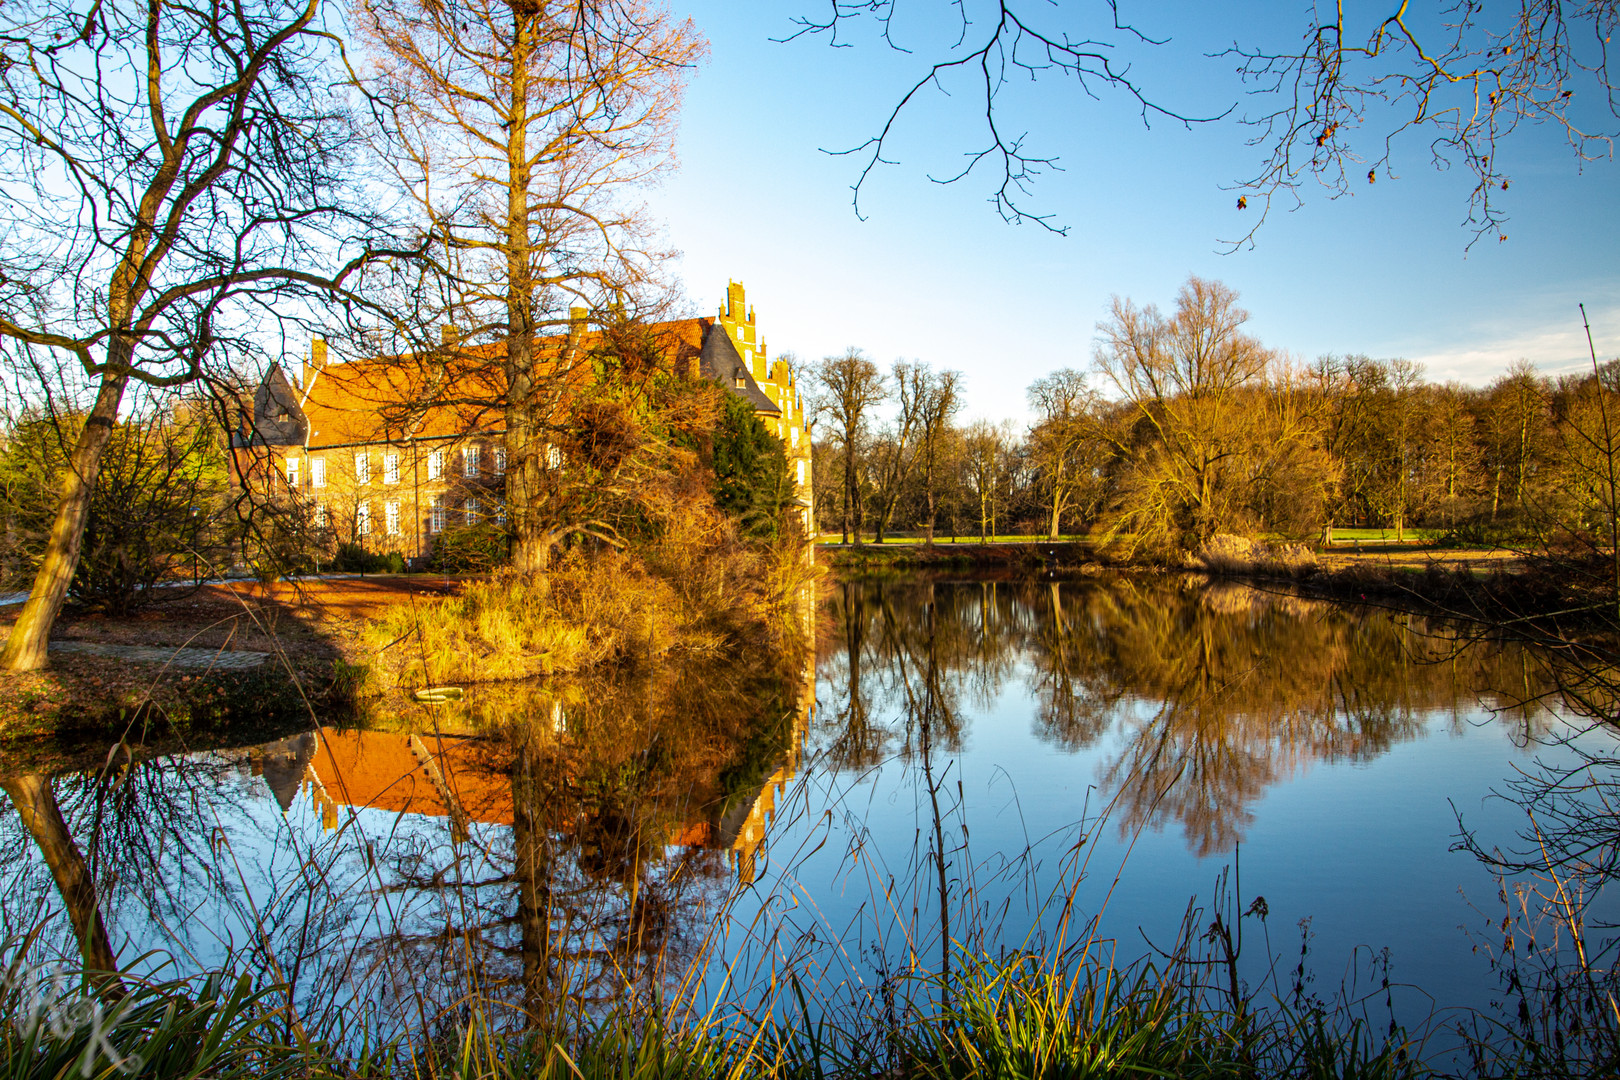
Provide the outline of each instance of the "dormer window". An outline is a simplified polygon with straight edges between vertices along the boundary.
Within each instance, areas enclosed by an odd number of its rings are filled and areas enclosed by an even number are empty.
[[[746,388],[746,380],[740,373],[735,379],[735,384],[736,388]]]

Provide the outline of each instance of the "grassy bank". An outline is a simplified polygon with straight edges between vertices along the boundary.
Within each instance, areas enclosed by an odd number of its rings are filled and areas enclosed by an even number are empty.
[[[794,547],[769,548],[734,545],[728,550],[681,553],[677,566],[659,565],[655,559],[609,551],[588,559],[575,551],[549,574],[527,577],[504,572],[464,584],[456,596],[393,604],[359,632],[359,655],[383,686],[404,687],[515,680],[612,666],[633,668],[673,653],[714,656],[773,644],[794,633],[794,614],[815,571]]]
[[[820,545],[817,560],[839,574],[868,578],[956,570],[1061,579],[1115,572],[1196,572],[1219,578],[1283,584],[1315,597],[1354,602],[1377,601],[1484,620],[1521,619],[1587,608],[1597,609],[1603,599],[1578,589],[1581,578],[1602,578],[1602,566],[1583,574],[1549,572],[1548,562],[1494,549],[1445,550],[1418,542],[1357,547],[1365,538],[1353,538],[1318,553],[1302,545],[1217,537],[1206,549],[1175,564],[1121,561],[1087,540],[1038,541],[986,544],[948,544]]]
[[[1005,570],[1017,572],[1056,570],[1071,572],[1098,561],[1094,545],[1084,540],[1065,539],[1059,541],[1027,540],[987,543],[939,543],[928,545],[916,541],[853,545],[821,544],[817,550],[817,560],[822,565],[843,572],[867,573],[935,569]]]
[[[414,1080],[558,1080],[781,1077],[815,1080],[842,1078],[1094,1077],[1261,1078],[1576,1077],[1614,1076],[1614,1025],[1599,1012],[1556,1046],[1542,1043],[1529,1023],[1519,1032],[1488,1024],[1458,1024],[1464,1047],[1446,1063],[1425,1056],[1423,1038],[1378,1017],[1377,1000],[1329,1006],[1301,992],[1266,1002],[1210,975],[1215,952],[1178,954],[1123,970],[1087,954],[1074,964],[1030,954],[960,955],[950,976],[920,975],[895,979],[882,995],[824,1000],[809,971],[789,972],[760,1001],[723,1003],[698,1014],[671,1003],[661,1008],[620,1005],[567,1025],[524,1026],[501,1003],[469,994],[404,1034],[379,1042],[367,1037],[359,1012],[314,1031],[290,1008],[280,987],[225,970],[187,979],[88,982],[78,972],[46,983],[13,964],[0,992],[0,1074],[17,1080],[74,1076],[410,1078]]]

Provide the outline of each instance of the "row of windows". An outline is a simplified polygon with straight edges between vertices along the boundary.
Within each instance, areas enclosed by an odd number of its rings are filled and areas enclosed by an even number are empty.
[[[503,527],[507,524],[506,504],[501,500],[496,500],[492,512],[486,513],[482,500],[470,499],[458,510],[447,507],[441,497],[436,497],[429,508],[428,529],[430,533],[442,532],[452,521],[469,525],[491,523]],[[383,534],[389,536],[401,536],[401,509],[398,500],[384,501],[382,526]],[[362,537],[374,535],[374,523],[371,504],[363,501],[355,509],[355,533]],[[328,510],[325,504],[317,504],[314,509],[314,525],[323,528],[329,524]]]
[[[480,447],[468,446],[461,451],[462,476],[475,478],[482,475]],[[387,452],[382,455],[382,481],[386,484],[400,483],[400,455],[396,452]],[[312,488],[323,488],[327,486],[327,463],[324,457],[313,457],[309,460],[309,483]],[[441,449],[432,451],[427,456],[427,479],[438,480],[445,476],[446,452]],[[359,451],[354,457],[354,478],[357,485],[371,482],[371,454]],[[283,464],[288,487],[297,490],[300,486],[300,458],[287,458]],[[495,447],[493,453],[493,474],[502,476],[506,470],[506,451],[504,447]]]

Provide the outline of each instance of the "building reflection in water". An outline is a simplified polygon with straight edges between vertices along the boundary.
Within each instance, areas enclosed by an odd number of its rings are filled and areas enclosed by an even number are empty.
[[[464,841],[467,822],[512,828],[514,821],[511,775],[492,770],[489,750],[477,737],[437,734],[418,735],[374,730],[343,730],[325,727],[248,750],[250,774],[261,777],[284,814],[301,798],[306,798],[326,830],[337,830],[344,821],[343,809],[363,809],[447,819],[456,842]],[[779,764],[754,790],[725,800],[721,805],[693,806],[662,841],[669,846],[724,851],[742,885],[754,882],[757,855],[773,822],[780,796],[797,777],[814,703],[800,698]]]

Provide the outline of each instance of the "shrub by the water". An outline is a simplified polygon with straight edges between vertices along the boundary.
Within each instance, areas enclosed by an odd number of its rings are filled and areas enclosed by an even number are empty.
[[[370,552],[359,543],[346,543],[338,544],[331,566],[334,571],[342,573],[381,574],[394,574],[405,573],[406,567],[403,556],[397,551],[382,553]]]

